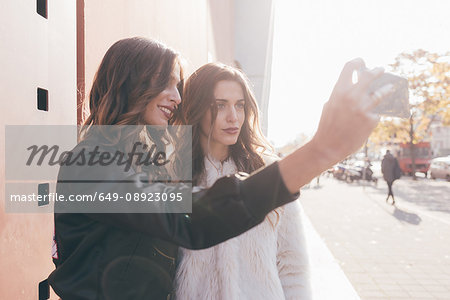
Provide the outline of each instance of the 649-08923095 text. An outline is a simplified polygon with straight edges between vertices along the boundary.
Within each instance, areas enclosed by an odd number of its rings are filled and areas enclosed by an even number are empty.
[[[124,200],[128,202],[134,201],[135,202],[139,201],[158,202],[172,202],[176,201],[179,202],[183,200],[183,193],[179,192],[153,193],[126,193],[122,195],[118,193],[100,193],[96,192],[92,194],[86,194],[66,195],[55,193],[51,193],[43,195],[34,193],[30,194],[10,194],[10,202],[67,202],[65,201],[74,202],[93,202],[97,201],[104,202],[111,202],[122,201]]]

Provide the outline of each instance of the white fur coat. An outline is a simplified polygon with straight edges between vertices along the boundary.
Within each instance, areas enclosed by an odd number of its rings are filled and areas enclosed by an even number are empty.
[[[299,217],[299,204],[297,200],[280,208],[278,222],[276,212],[271,212],[261,224],[237,237],[213,247],[202,250],[191,250],[180,248],[179,261],[176,277],[176,298],[180,300],[202,299],[221,300],[253,299],[257,300],[298,299],[310,299],[309,270],[308,256],[306,252],[301,221]],[[219,178],[236,172],[235,164],[230,160],[225,161],[222,165],[216,161],[205,159],[206,177],[200,186],[209,187]]]

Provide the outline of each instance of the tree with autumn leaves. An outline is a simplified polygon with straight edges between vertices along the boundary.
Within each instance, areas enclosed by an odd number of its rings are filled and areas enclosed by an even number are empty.
[[[417,50],[410,53],[405,52],[398,55],[388,71],[408,79],[409,85],[410,119],[388,118],[383,118],[372,134],[369,139],[370,144],[380,144],[390,141],[396,143],[407,143],[411,146],[413,178],[415,179],[415,150],[414,145],[419,142],[429,140],[430,136],[430,128],[433,123],[437,123],[446,126],[450,126],[450,51],[442,55],[436,53],[432,53],[422,50]]]

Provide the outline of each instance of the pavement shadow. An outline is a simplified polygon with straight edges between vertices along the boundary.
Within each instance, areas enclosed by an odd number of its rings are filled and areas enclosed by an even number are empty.
[[[420,216],[414,213],[412,213],[399,209],[398,207],[394,205],[395,208],[393,213],[392,215],[397,219],[400,221],[406,222],[413,225],[418,225],[420,224],[422,220]]]
[[[418,184],[414,181],[408,181],[407,186],[411,192],[407,192],[400,190],[397,191],[397,194],[405,201],[410,202],[415,204],[426,208],[431,211],[438,211],[450,214],[450,207],[448,203],[448,196],[446,196],[449,190],[447,186],[433,186],[433,188],[428,188],[424,189],[424,187]],[[394,194],[396,193],[394,190]]]
[[[408,178],[402,180],[401,185],[396,181],[393,186],[393,191],[396,198],[419,206],[429,211],[436,211],[450,214],[449,195],[449,186],[445,185],[441,186],[428,186],[424,185],[428,179],[420,178],[416,181],[413,181]],[[371,189],[370,192],[379,195],[387,196],[388,190],[386,183],[383,181],[379,183],[378,188]]]
[[[419,215],[400,209],[397,205],[393,204],[394,210],[393,212],[390,208],[389,209],[390,204],[388,204],[383,201],[379,201],[379,199],[377,196],[373,197],[374,196],[367,192],[366,197],[372,201],[383,210],[386,214],[391,215],[401,222],[405,222],[408,223],[412,225],[418,225],[421,223],[422,219]]]

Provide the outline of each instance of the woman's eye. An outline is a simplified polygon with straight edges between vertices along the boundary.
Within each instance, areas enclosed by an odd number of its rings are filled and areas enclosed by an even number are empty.
[[[217,109],[221,109],[225,108],[225,105],[222,103],[217,103],[216,105]]]
[[[245,104],[243,103],[240,103],[236,104],[236,107],[239,109],[244,109],[245,108]]]

